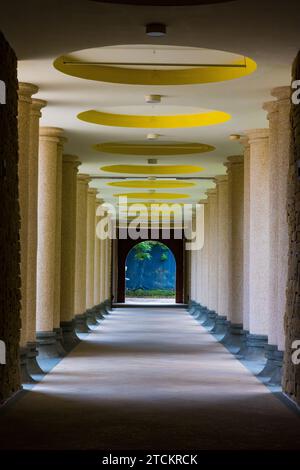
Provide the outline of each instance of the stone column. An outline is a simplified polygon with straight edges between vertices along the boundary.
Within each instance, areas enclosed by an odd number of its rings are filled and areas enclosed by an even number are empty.
[[[239,155],[228,157],[226,165],[228,174],[228,219],[230,222],[228,226],[229,250],[229,273],[228,277],[229,281],[228,285],[229,299],[230,323],[227,334],[223,341],[231,352],[236,353],[240,350],[244,341],[243,322],[243,274],[244,222],[243,218],[244,206],[244,173],[243,156]]]
[[[75,331],[74,317],[75,275],[76,228],[76,189],[78,167],[80,163],[77,156],[71,155],[63,155],[62,172],[62,207],[61,230],[61,279],[60,302],[60,324],[62,329],[63,339],[63,345],[66,350],[70,350],[78,341]]]
[[[38,87],[29,83],[19,83],[18,96],[18,132],[19,154],[18,172],[19,182],[19,197],[21,224],[20,233],[21,259],[21,335],[20,344],[22,349],[20,353],[24,352],[26,357],[27,329],[27,273],[28,235],[28,215],[29,193],[29,165],[30,143],[30,117],[32,102],[32,95],[38,92]]]
[[[208,306],[210,310],[216,313],[218,308],[218,241],[218,228],[217,205],[217,189],[209,189],[207,192],[208,197],[209,211],[209,221],[208,246],[209,250],[208,263],[209,280],[208,297]]]
[[[55,276],[54,299],[54,315],[53,322],[58,341],[61,343],[63,339],[62,339],[60,327],[61,293],[61,236],[62,208],[62,163],[63,145],[66,141],[65,137],[61,137],[58,144],[57,161],[57,170],[56,193],[55,195],[56,199],[56,223],[55,246]]]
[[[94,305],[98,307],[101,301],[101,264],[101,242],[97,235],[95,237],[95,242],[94,265]],[[98,207],[104,202],[100,199],[96,199],[95,204],[96,215],[95,220],[95,234],[96,232],[96,228],[100,218],[97,214]]]
[[[275,88],[271,92],[272,96],[276,97],[277,101],[266,103],[263,108],[268,111],[270,137],[269,142],[270,168],[270,274],[269,305],[269,319],[268,342],[266,349],[267,364],[261,374],[269,379],[269,383],[281,386],[283,358],[285,348],[284,317],[286,309],[286,292],[288,277],[288,249],[289,241],[287,217],[287,195],[288,177],[291,137],[291,127],[290,118],[291,104],[290,97],[292,89],[288,86]]]
[[[248,348],[246,356],[256,359],[263,364],[264,352],[264,347],[267,342],[267,338],[269,322],[268,314],[269,310],[269,258],[270,254],[269,221],[269,201],[270,195],[269,172],[269,129],[255,129],[246,132],[249,139],[250,149],[250,226],[249,253],[249,326],[250,334],[247,335],[247,342]]]
[[[99,303],[103,304],[106,300],[105,295],[105,286],[106,266],[106,240],[104,239],[100,239],[100,249],[101,253],[100,264],[100,298],[101,302]],[[103,218],[107,216],[107,212],[105,210],[102,205],[103,213]]]
[[[76,244],[75,267],[75,285],[74,306],[76,326],[80,331],[87,330],[86,319],[86,270],[87,248],[87,201],[90,178],[88,175],[82,174],[77,175],[77,198],[76,231]]]
[[[278,240],[279,224],[278,211],[278,200],[277,196],[269,198],[269,226],[270,230],[269,237],[269,246],[270,250],[269,259],[269,286],[268,293],[269,297],[268,326],[268,343],[265,347],[266,351],[267,364],[261,374],[265,376],[272,374],[274,367],[274,355],[277,350],[277,327],[278,305]],[[278,172],[279,168],[278,153],[277,149],[278,145],[278,109],[276,101],[272,101],[263,104],[263,109],[268,112],[267,117],[269,121],[269,178],[270,188],[277,188],[278,182],[280,176]]]
[[[219,315],[228,317],[229,313],[229,247],[228,216],[229,218],[228,209],[228,179],[227,175],[216,176],[215,180],[217,187],[217,197],[218,233],[218,240],[217,244],[218,254],[218,309],[217,311]]]
[[[18,94],[18,144],[19,148],[18,173],[18,184],[20,215],[20,252],[21,258],[20,262],[21,284],[21,325],[20,348],[21,382],[24,383],[33,381],[28,370],[28,352],[27,343],[28,339],[27,296],[27,274],[28,266],[27,262],[28,252],[28,215],[29,193],[29,165],[30,143],[30,116],[32,100],[32,95],[38,92],[38,87],[32,84],[26,83],[19,83]]]
[[[38,239],[37,262],[37,340],[39,347],[39,353],[42,358],[57,357],[58,353],[58,346],[55,332],[53,331],[54,325],[55,291],[56,259],[55,255],[56,251],[56,238],[57,204],[55,195],[57,190],[57,164],[60,140],[62,136],[63,130],[59,128],[51,127],[40,127],[39,157],[38,188]]]
[[[202,280],[201,299],[201,303],[203,307],[208,307],[208,254],[209,232],[209,205],[207,199],[203,199],[199,202],[204,205],[204,245],[202,251],[202,261],[201,276]]]
[[[36,281],[37,259],[37,226],[38,222],[37,217],[38,185],[38,160],[39,138],[39,122],[41,115],[41,109],[46,106],[47,102],[39,99],[32,99],[30,114],[30,123],[29,121],[30,134],[28,164],[28,217],[27,248],[27,275],[26,298],[27,326],[27,365],[29,373],[33,374],[42,373],[36,361],[37,353],[38,355],[36,340]]]
[[[87,245],[86,268],[86,308],[88,316],[88,321],[91,325],[96,323],[94,312],[92,310],[94,306],[94,265],[95,245],[96,233],[95,229],[96,223],[96,212],[95,203],[97,192],[97,190],[93,188],[89,188],[88,192],[87,207]]]
[[[244,136],[239,139],[244,148],[244,237],[243,256],[244,260],[243,265],[243,328],[246,333],[249,333],[249,286],[250,282],[249,275],[250,253],[250,147],[248,137]]]
[[[286,306],[286,291],[288,279],[288,262],[289,240],[287,214],[287,204],[288,196],[287,192],[288,182],[288,171],[291,140],[291,125],[290,121],[291,101],[290,102],[291,88],[288,86],[275,88],[270,93],[277,98],[278,112],[278,128],[277,141],[278,163],[278,172],[277,189],[276,194],[273,193],[274,189],[272,186],[271,198],[277,197],[278,201],[278,291],[277,328],[277,343],[279,351],[285,351],[284,317]]]

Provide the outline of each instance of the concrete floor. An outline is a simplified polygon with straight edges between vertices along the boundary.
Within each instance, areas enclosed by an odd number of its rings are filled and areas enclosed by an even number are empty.
[[[160,308],[126,308],[113,311],[94,332],[89,335],[38,384],[29,392],[1,411],[0,416],[0,449],[141,449],[145,450],[180,449],[299,449],[300,424],[299,417],[275,396],[191,317],[184,309]]]

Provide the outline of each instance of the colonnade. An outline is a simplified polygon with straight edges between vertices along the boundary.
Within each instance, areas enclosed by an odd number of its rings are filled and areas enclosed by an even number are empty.
[[[215,188],[206,192],[208,198],[200,201],[204,206],[205,239],[203,248],[199,251],[192,252],[192,275],[197,276],[197,281],[192,284],[191,299],[191,313],[227,347],[243,361],[264,381],[270,384],[280,384],[285,341],[284,322],[288,268],[287,185],[290,147],[290,86],[274,88],[270,93],[275,99],[263,105],[269,124],[268,128],[247,130],[240,139],[244,154],[230,157],[226,161],[227,174],[215,177]]]
[[[43,372],[47,367],[47,360],[62,356],[79,341],[78,332],[88,332],[91,326],[101,319],[106,310],[110,295],[110,279],[107,275],[110,269],[110,240],[100,240],[96,235],[96,209],[103,202],[99,197],[97,189],[89,187],[90,179],[88,175],[78,174],[79,157],[64,153],[65,138],[63,129],[52,127],[40,127],[39,122],[42,108],[47,107],[47,102],[33,97],[38,91],[38,86],[26,83],[19,83],[18,104],[19,166],[19,193],[21,224],[20,242],[21,246],[21,335],[20,347],[23,381],[32,382],[32,375]]]

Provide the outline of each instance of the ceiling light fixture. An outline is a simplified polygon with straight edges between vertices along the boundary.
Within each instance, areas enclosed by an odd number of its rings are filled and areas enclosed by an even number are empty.
[[[160,134],[154,133],[148,133],[146,137],[147,137],[147,140],[157,140],[160,136]]]
[[[161,95],[157,94],[150,94],[145,96],[145,102],[151,104],[156,104],[161,102]]]
[[[166,25],[162,23],[150,23],[146,25],[146,33],[148,36],[155,37],[160,37],[166,35]]]

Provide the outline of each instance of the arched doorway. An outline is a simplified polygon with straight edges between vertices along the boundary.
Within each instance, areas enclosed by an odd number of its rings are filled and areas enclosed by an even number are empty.
[[[132,248],[127,255],[125,265],[125,303],[149,302],[175,303],[176,297],[176,262],[175,257],[170,248],[160,241],[146,240],[138,243]]]

